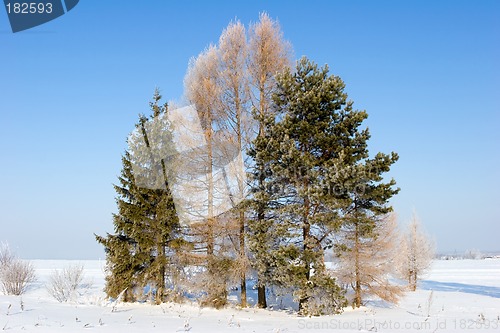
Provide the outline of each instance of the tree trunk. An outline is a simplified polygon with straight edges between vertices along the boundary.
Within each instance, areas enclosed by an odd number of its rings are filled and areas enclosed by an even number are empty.
[[[240,207],[239,218],[239,252],[240,260],[242,265],[241,269],[240,292],[241,303],[241,307],[247,307],[246,279],[246,267],[245,236],[245,213]],[[234,89],[236,109],[236,130],[238,146],[239,152],[243,152],[242,123],[242,107],[240,97],[239,87],[235,85]],[[239,177],[238,181],[239,193],[240,199],[243,199],[244,193],[244,185],[241,179]]]
[[[258,272],[258,299],[257,303],[259,308],[267,308],[266,290],[266,286],[263,282],[263,277],[259,275],[262,274]],[[265,218],[264,206],[260,203],[257,208],[257,216],[258,223],[261,227]],[[261,190],[264,186],[264,169],[261,165],[259,168],[258,182],[259,180],[259,187]],[[262,123],[259,126],[259,135],[264,135],[264,127]],[[261,91],[261,98],[263,93]],[[262,107],[262,101],[261,103],[261,109]],[[264,113],[261,111],[261,115]],[[265,238],[265,233],[263,232],[264,236]]]
[[[412,270],[410,270],[408,274],[408,281],[409,287],[411,291],[415,291],[416,289],[417,276],[416,271]]]
[[[258,299],[257,303],[259,308],[267,308],[266,291],[266,287],[264,283],[262,282],[263,278],[259,272],[258,273]],[[259,204],[257,216],[258,222],[260,225],[263,223],[264,217],[264,211],[263,207]],[[263,178],[263,170],[259,170],[260,173],[259,178],[259,185],[264,183]]]
[[[207,230],[207,269],[209,277],[212,281],[216,281],[215,274],[215,259],[214,250],[215,246],[214,233],[214,226],[215,222],[214,211],[214,191],[213,168],[213,158],[212,135],[212,129],[211,127],[212,119],[210,114],[207,118],[207,126],[205,134],[207,143],[207,166],[208,188],[208,207]],[[208,293],[208,297],[210,301],[219,297],[218,292],[219,288],[214,286],[213,288],[209,288]]]
[[[157,247],[157,254],[158,256],[157,261],[158,259],[161,263],[161,267],[160,265],[158,276],[156,278],[156,286],[157,290],[156,295],[156,303],[157,305],[161,304],[164,300],[165,288],[165,281],[166,269],[164,261],[165,259],[165,249],[164,245],[160,243]]]
[[[242,266],[240,286],[241,290],[240,292],[241,298],[241,307],[247,307],[247,303],[246,280],[246,263],[244,262],[245,258],[245,233],[244,212],[240,211],[240,217],[239,245],[240,247],[239,252],[240,258],[242,262],[243,268]]]
[[[356,222],[355,229],[355,244],[354,248],[355,260],[355,294],[354,303],[355,307],[359,308],[360,307],[362,302],[361,295],[361,288],[360,273],[359,246],[360,248],[359,239],[359,232],[358,228],[359,228],[358,224]]]
[[[304,198],[303,219],[303,251],[309,250],[310,244],[309,245],[310,229],[310,224],[308,218],[310,202],[308,197]],[[306,285],[310,278],[310,261],[305,260],[304,266],[305,272],[305,279]],[[308,297],[304,295],[299,300],[299,311],[303,310],[304,306],[308,302]],[[307,187],[307,180],[304,185]]]
[[[267,308],[266,292],[266,288],[265,285],[259,285],[257,290],[258,294],[258,302],[257,304],[259,308]]]
[[[259,114],[261,119],[259,119],[259,131],[258,136],[262,138],[265,134],[264,120],[266,107],[265,102],[265,77],[261,77],[259,85]],[[267,308],[266,289],[266,285],[262,282],[263,278],[258,272],[258,299],[257,303],[259,308]],[[264,206],[260,203],[257,208],[257,216],[258,224],[262,225],[265,218]],[[263,189],[265,180],[264,175],[264,167],[259,165],[258,184],[259,189]],[[266,233],[262,231],[262,233]]]

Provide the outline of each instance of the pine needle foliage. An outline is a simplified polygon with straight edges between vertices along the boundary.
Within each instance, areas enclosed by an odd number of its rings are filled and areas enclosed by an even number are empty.
[[[173,199],[168,186],[168,176],[164,169],[161,178],[165,185],[155,189],[142,187],[137,184],[132,164],[135,157],[130,151],[126,151],[122,158],[123,167],[118,184],[113,186],[117,194],[116,200],[118,212],[113,215],[114,233],[108,234],[104,237],[96,235],[96,240],[105,247],[107,259],[106,293],[111,297],[116,298],[122,291],[126,290],[123,296],[124,301],[134,301],[144,296],[145,289],[154,290],[157,304],[163,302],[167,293],[165,282],[172,262],[171,258],[180,247],[185,243],[180,236],[180,227]],[[150,105],[152,113],[149,119],[141,114],[137,125],[138,131],[141,134],[148,120],[153,120],[165,115],[168,110],[167,104],[160,105],[161,95],[157,89]],[[172,137],[171,131],[168,127],[162,129],[164,138]],[[149,144],[147,138],[142,144]]]

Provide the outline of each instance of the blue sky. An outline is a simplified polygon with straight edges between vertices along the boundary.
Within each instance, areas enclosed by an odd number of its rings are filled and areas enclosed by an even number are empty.
[[[498,190],[500,186],[500,1],[247,1],[192,1],[189,6],[183,1],[112,1],[82,0],[71,12],[46,24],[24,32],[12,34],[4,9],[0,11],[0,240],[6,241],[24,258],[94,259],[104,257],[103,249],[94,240],[93,233],[103,234],[112,230],[111,213],[116,211],[113,185],[121,168],[120,157],[126,147],[126,138],[141,112],[146,112],[155,87],[159,87],[167,100],[179,100],[183,92],[183,79],[189,59],[217,40],[223,28],[235,17],[245,24],[257,21],[259,12],[266,11],[280,22],[286,38],[293,44],[295,58],[305,55],[321,65],[328,63],[332,72],[346,81],[346,91],[359,109],[366,109],[370,116],[366,124],[371,130],[370,152],[396,152],[401,156],[391,173],[402,190],[392,202],[402,224],[406,224],[415,208],[428,233],[433,236],[440,251],[463,251],[467,249],[500,250],[500,215]]]

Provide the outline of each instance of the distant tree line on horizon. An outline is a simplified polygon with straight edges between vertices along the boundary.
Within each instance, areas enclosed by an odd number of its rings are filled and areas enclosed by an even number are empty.
[[[292,67],[290,44],[284,38],[278,23],[262,13],[259,20],[247,29],[238,21],[230,23],[220,37],[218,44],[210,46],[190,62],[185,79],[185,96],[194,105],[202,126],[207,152],[200,157],[175,169],[166,168],[163,159],[160,180],[165,185],[154,189],[142,187],[137,183],[133,168],[137,156],[127,149],[122,158],[123,168],[116,189],[118,211],[113,216],[114,232],[95,238],[105,247],[107,259],[106,294],[130,302],[150,297],[158,304],[167,301],[181,301],[189,294],[196,294],[202,306],[221,307],[227,305],[229,287],[239,283],[241,307],[248,306],[246,283],[249,275],[256,278],[257,307],[268,307],[269,288],[281,294],[293,294],[300,313],[311,315],[338,313],[346,306],[360,307],[369,294],[390,302],[396,302],[406,288],[396,278],[407,280],[410,289],[415,290],[417,281],[430,264],[433,248],[421,230],[415,215],[406,233],[400,232],[389,201],[399,191],[394,180],[385,181],[383,176],[398,159],[397,153],[368,154],[370,132],[361,125],[368,116],[366,111],[354,109],[340,77],[330,74],[328,66],[319,67],[304,56]],[[170,185],[175,177],[185,176],[191,167],[203,168],[208,176],[202,185],[208,195],[201,203],[209,214],[204,220],[186,225],[180,222]],[[217,145],[219,141],[229,142],[244,154],[247,178],[236,181],[237,194],[245,198],[224,213],[217,215],[217,177],[225,177],[217,163],[218,155],[227,153]],[[169,113],[173,106],[161,103],[161,95],[157,89],[150,105],[151,116],[140,115],[137,127],[139,133],[150,122]],[[161,134],[168,139],[175,135],[166,121]],[[324,261],[327,254],[333,258],[331,262]]]
[[[455,251],[451,254],[452,253],[440,253],[436,254],[436,258],[442,260],[463,260],[465,259],[470,260],[474,260],[493,259],[500,258],[500,252],[483,252],[477,249],[468,249],[461,253]]]

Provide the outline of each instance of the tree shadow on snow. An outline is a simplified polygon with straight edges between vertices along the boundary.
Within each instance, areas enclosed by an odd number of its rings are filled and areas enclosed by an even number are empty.
[[[419,283],[419,289],[441,291],[456,292],[460,292],[481,295],[488,296],[496,298],[500,298],[500,288],[496,287],[477,285],[447,282],[441,282],[429,280],[424,280]]]
[[[365,307],[366,306],[368,306],[378,308],[388,309],[395,308],[396,306],[396,304],[392,303],[379,299],[369,299],[364,302]],[[350,304],[352,304],[352,300],[348,300],[350,301]]]

